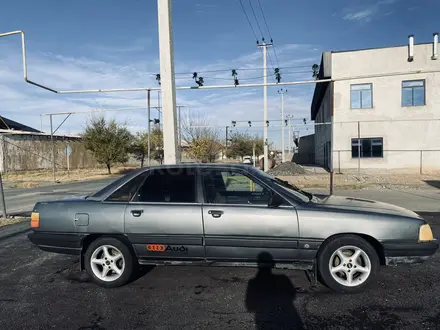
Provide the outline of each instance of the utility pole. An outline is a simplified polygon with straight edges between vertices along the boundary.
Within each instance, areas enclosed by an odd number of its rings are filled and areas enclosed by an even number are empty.
[[[5,219],[7,218],[6,205],[5,200],[3,186],[1,170],[0,173],[0,201],[1,205],[0,205],[2,213],[3,218]]]
[[[53,181],[56,182],[56,171],[55,154],[55,147],[54,138],[53,133],[54,135],[53,128],[52,113],[50,116],[50,127],[51,137],[52,151],[53,165],[52,163],[53,177]]]
[[[179,126],[178,124],[179,130],[179,161],[181,161],[181,157],[180,159],[182,152],[181,153],[182,143],[182,139],[181,120],[181,107],[183,106],[177,106],[178,110],[178,114]]]
[[[256,145],[257,144],[253,143],[253,166],[256,167],[256,158],[255,160],[256,156]]]
[[[164,153],[164,164],[176,164],[178,159],[177,136],[176,105],[176,90],[174,74],[174,51],[172,25],[172,15],[171,0],[157,0],[158,6],[158,22],[159,42],[161,87],[161,91],[163,115],[163,131]]]
[[[225,153],[227,159],[228,142],[228,132],[229,126],[226,126],[225,129],[226,129],[225,144]]]
[[[257,46],[259,47],[263,47],[263,63],[264,89],[264,137],[263,135],[264,143],[264,171],[267,172],[269,168],[268,159],[268,139],[267,118],[267,47],[272,46],[271,42],[270,44],[268,44],[264,42],[260,45]]]
[[[277,92],[281,95],[281,118],[282,122],[281,137],[282,158],[282,159],[283,164],[286,160],[285,159],[285,141],[284,130],[285,126],[284,121],[285,120],[284,115],[284,94],[287,93],[287,88],[285,91],[283,88]]]
[[[151,124],[150,126],[151,118],[151,91],[149,88],[147,91],[147,109],[148,133],[147,150],[148,166],[152,165],[151,164],[151,156],[150,158],[151,152]]]
[[[293,148],[292,144],[293,140],[292,133],[292,127],[291,120],[294,116],[290,114],[286,115],[286,116],[288,119],[288,140],[289,138],[288,144],[289,152],[293,152]]]

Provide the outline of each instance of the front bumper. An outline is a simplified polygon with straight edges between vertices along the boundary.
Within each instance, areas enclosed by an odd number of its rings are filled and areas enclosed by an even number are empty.
[[[394,265],[404,263],[421,263],[427,260],[434,254],[435,254],[439,247],[439,243],[436,239],[429,242],[397,241],[383,242],[382,244],[384,249],[385,261],[386,265]]]
[[[75,255],[80,255],[82,248],[82,240],[85,236],[80,234],[62,233],[54,233],[33,231],[28,235],[28,239],[42,250],[50,252],[66,254]]]

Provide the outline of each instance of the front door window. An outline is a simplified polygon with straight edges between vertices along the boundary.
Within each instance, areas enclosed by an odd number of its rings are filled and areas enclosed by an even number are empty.
[[[246,204],[267,205],[270,197],[269,191],[257,182],[248,176],[236,171],[220,170],[214,170],[203,173],[203,181],[205,193],[205,199],[208,204]]]

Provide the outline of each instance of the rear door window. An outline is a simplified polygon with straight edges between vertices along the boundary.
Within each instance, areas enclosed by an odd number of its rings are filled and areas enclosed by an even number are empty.
[[[196,203],[196,174],[194,170],[188,169],[167,169],[153,170],[146,179],[133,200],[135,202],[160,203]]]

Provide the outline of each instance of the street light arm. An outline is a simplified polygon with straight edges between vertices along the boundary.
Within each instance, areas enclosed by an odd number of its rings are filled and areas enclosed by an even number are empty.
[[[209,89],[239,88],[260,87],[268,86],[268,87],[292,85],[313,84],[332,82],[336,81],[357,80],[361,79],[394,76],[418,74],[423,73],[438,73],[440,70],[437,69],[433,70],[422,70],[376,74],[371,74],[367,75],[342,77],[335,79],[323,79],[287,82],[271,83],[263,83],[232,85],[197,86],[184,86],[176,87],[176,90]],[[28,83],[54,93],[59,94],[97,93],[123,92],[136,91],[159,91],[162,89],[156,87],[152,88],[148,87],[123,88],[113,89],[102,89],[80,90],[57,90],[37,83],[28,79],[27,71],[27,67],[25,38],[25,34],[23,30],[18,30],[10,32],[2,33],[1,32],[0,37],[5,37],[18,34],[21,34],[22,44],[22,56],[24,81]]]

